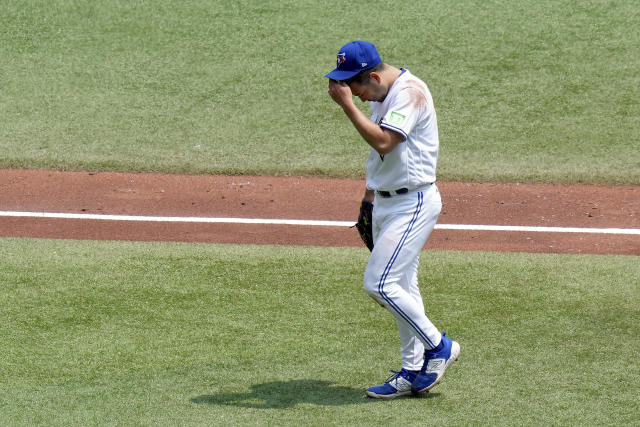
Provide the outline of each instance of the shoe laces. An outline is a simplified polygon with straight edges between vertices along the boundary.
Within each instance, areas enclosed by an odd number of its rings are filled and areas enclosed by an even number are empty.
[[[389,383],[395,380],[399,377],[402,377],[410,381],[410,377],[409,372],[405,369],[403,368],[399,371],[391,370],[392,374],[392,375],[388,377],[385,383]]]

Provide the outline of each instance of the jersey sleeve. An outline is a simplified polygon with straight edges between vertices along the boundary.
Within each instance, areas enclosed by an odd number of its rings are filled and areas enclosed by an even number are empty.
[[[420,108],[416,106],[416,97],[422,96],[419,92],[414,89],[408,88],[399,91],[392,101],[380,124],[383,127],[401,134],[405,140],[411,132],[419,119],[420,112]]]

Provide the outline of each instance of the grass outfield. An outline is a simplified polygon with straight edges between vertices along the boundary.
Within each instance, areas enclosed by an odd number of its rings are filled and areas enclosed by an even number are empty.
[[[438,110],[441,141],[440,180],[581,182],[640,184],[640,73],[637,0],[605,1],[600,0],[517,2],[507,1],[416,1],[404,4],[374,0],[363,5],[324,0],[230,1],[134,1],[5,0],[0,15],[0,81],[0,167],[210,173],[294,174],[362,177],[367,148],[337,106],[328,98],[325,75],[333,66],[339,46],[358,37],[375,41],[387,62],[408,68],[429,83]]]
[[[640,406],[640,266],[636,257],[425,252],[419,274],[430,317],[463,345],[461,358],[430,396],[385,402],[364,398],[363,390],[399,367],[397,333],[390,315],[373,304],[360,285],[368,254],[364,249],[97,242],[0,238],[0,425],[447,425],[619,425],[637,423]],[[375,41],[387,62],[406,67],[426,80],[432,90],[439,117],[441,141],[439,180],[582,182],[640,184],[640,98],[638,9],[635,1],[463,1],[367,2],[366,6],[323,0],[230,1],[6,0],[0,15],[0,167],[205,173],[292,174],[361,177],[367,151],[358,135],[326,93],[325,73],[333,67],[337,47],[357,37]]]
[[[365,249],[100,242],[0,238],[0,351],[3,360],[0,372],[0,425],[373,425],[402,423],[409,425],[620,425],[638,422],[640,385],[640,266],[636,257],[514,254],[427,251],[423,255],[419,274],[430,317],[462,344],[461,357],[434,392],[424,398],[402,398],[387,403],[363,397],[364,388],[384,380],[389,370],[399,368],[397,333],[390,315],[373,303],[360,286],[367,255]]]

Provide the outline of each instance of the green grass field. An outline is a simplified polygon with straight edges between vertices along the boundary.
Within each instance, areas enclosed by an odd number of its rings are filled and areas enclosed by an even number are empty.
[[[426,398],[400,398],[390,402],[364,398],[363,389],[381,380],[399,363],[397,333],[391,316],[372,302],[362,289],[361,276],[368,256],[366,249],[95,242],[25,239],[0,239],[0,271],[4,284],[0,290],[0,352],[4,357],[0,376],[0,425],[397,425],[399,420],[408,425],[628,425],[638,421],[640,370],[637,360],[640,353],[640,265],[635,257],[425,252],[419,274],[431,318],[462,343],[461,357],[440,386]]]
[[[420,1],[404,4],[377,1],[353,4],[331,1],[141,1],[5,0],[0,17],[0,82],[0,167],[156,171],[209,173],[292,174],[362,177],[366,147],[328,95],[324,74],[334,67],[339,46],[358,37],[375,42],[387,63],[407,67],[430,84],[438,112],[441,138],[440,180],[581,182],[590,183],[640,183],[640,100],[639,10],[635,1],[553,1],[525,2],[497,1]]]
[[[366,249],[99,242],[2,238],[0,246],[0,425],[428,425],[629,425],[638,423],[640,384],[640,265],[637,257],[569,255],[500,254],[430,251],[423,253],[419,278],[430,318],[462,344],[462,354],[441,385],[425,398],[401,398],[387,403],[365,398],[363,391],[399,367],[397,334],[392,318],[367,297],[360,283],[367,258]],[[387,62],[410,69],[429,84],[437,106],[441,140],[439,180],[640,184],[640,54],[639,10],[635,1],[421,1],[405,3],[381,2],[283,1],[5,0],[0,9],[0,167],[245,174],[287,174],[363,177],[367,148],[326,93],[326,78],[341,44],[360,38],[375,42]]]

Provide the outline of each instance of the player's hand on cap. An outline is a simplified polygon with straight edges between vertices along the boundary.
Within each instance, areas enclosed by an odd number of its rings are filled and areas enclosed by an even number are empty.
[[[345,83],[330,79],[329,82],[329,88],[328,92],[332,99],[338,104],[342,106],[349,102],[353,102],[352,96],[352,92],[349,86]]]

